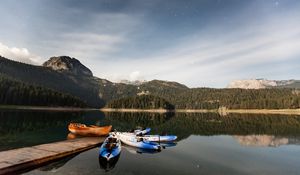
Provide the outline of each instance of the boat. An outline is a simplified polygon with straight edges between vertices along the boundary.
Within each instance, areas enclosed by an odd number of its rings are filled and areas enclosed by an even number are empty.
[[[162,148],[162,146],[157,143],[154,142],[144,141],[143,138],[136,136],[135,135],[131,133],[117,132],[116,134],[121,141],[127,145],[143,149],[149,149],[156,150],[160,151]]]
[[[132,132],[136,135],[143,135],[148,134],[151,130],[151,128],[146,128],[144,129],[137,129]]]
[[[138,136],[138,137],[143,139],[144,141],[155,142],[172,142],[176,140],[177,138],[177,136],[173,135],[144,135],[150,132],[151,130],[151,128],[147,128],[145,129],[140,129],[134,130],[131,132],[122,132],[125,134],[130,134]]]
[[[166,135],[162,136],[158,135],[142,135],[144,136],[140,136],[138,137],[143,138],[143,140],[151,142],[172,142],[176,140],[177,138],[177,136],[173,135]]]
[[[86,126],[85,124],[75,123],[70,123],[68,127],[69,131],[74,134],[84,136],[104,136],[108,135],[112,128],[112,125],[106,126],[101,126],[103,127],[91,125],[92,126]]]
[[[119,138],[116,135],[112,134],[106,138],[100,148],[99,153],[99,157],[101,157],[105,159],[107,161],[109,161],[119,156],[121,152],[121,142]]]

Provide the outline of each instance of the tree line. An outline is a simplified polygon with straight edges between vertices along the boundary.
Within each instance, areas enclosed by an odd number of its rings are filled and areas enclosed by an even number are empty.
[[[8,77],[4,75],[0,74],[0,105],[21,105],[44,106],[66,106],[83,107],[87,106],[85,102],[76,97],[46,88],[21,82]]]
[[[127,89],[129,90],[123,89],[122,91],[116,90],[115,91],[113,99],[108,101],[108,105],[115,108],[120,107],[133,108],[132,106],[143,109],[145,104],[148,103],[144,100],[152,100],[153,96],[164,99],[164,100],[172,105],[177,109],[218,109],[224,107],[230,109],[293,109],[300,108],[300,95],[299,90],[295,89],[285,88],[257,89],[225,89],[203,88],[180,88],[165,86],[158,84],[153,85],[151,82],[143,84],[139,88],[139,90]],[[140,92],[147,92],[151,97],[147,98],[146,94],[141,101],[136,101],[135,96]],[[156,105],[156,107],[161,107],[161,105]],[[135,104],[140,102],[144,104]]]
[[[270,89],[225,89],[203,88],[182,89],[174,88],[151,88],[143,87],[142,91],[149,91],[151,95],[157,96],[163,98],[175,106],[176,109],[217,109],[221,107],[225,107],[229,109],[293,109],[300,108],[300,93],[295,89],[278,89],[274,88]]]
[[[107,107],[110,108],[120,108],[139,109],[174,109],[174,105],[171,104],[163,98],[151,95],[142,95],[140,96],[136,96],[124,98],[116,100],[113,100],[107,104]]]

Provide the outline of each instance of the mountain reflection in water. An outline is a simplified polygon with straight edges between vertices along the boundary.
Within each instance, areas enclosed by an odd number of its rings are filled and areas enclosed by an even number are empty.
[[[192,174],[260,174],[300,174],[300,169],[298,164],[300,160],[299,156],[300,148],[299,144],[300,132],[300,116],[244,114],[229,114],[223,117],[216,113],[167,113],[163,114],[157,113],[104,113],[99,111],[73,112],[34,111],[12,110],[0,110],[0,150],[5,150],[70,139],[77,137],[69,134],[67,127],[70,122],[75,122],[101,126],[110,124],[119,131],[127,131],[138,126],[152,128],[151,134],[163,134],[178,135],[178,140],[165,149],[157,153],[141,151],[135,148],[124,146],[118,161],[114,164],[100,164],[98,156],[99,148],[93,149],[37,169],[27,173],[30,174],[119,174],[152,174]]]
[[[284,145],[299,145],[300,143],[300,137],[298,138],[290,138],[277,136],[271,135],[247,135],[245,136],[234,136],[235,139],[243,146],[248,146],[267,147],[276,147]]]

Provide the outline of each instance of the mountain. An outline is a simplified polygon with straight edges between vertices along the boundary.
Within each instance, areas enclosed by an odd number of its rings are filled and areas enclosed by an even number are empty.
[[[164,99],[177,109],[216,109],[220,108],[239,109],[291,109],[300,108],[300,91],[296,89],[290,89],[290,87],[296,87],[300,85],[300,81],[296,80],[282,81],[277,81],[255,80],[255,82],[264,82],[262,87],[283,87],[281,88],[247,89],[229,88],[225,89],[203,88],[191,88],[179,83],[170,81],[154,80],[136,84],[116,83],[93,76],[90,70],[74,58],[63,56],[59,57],[53,57],[43,64],[45,66],[34,66],[10,60],[0,56],[0,74],[26,84],[42,87],[63,93],[69,94],[80,99],[90,107],[101,108],[111,101],[130,97],[134,97],[144,95],[150,95]]]
[[[97,81],[100,88],[99,89],[99,96],[104,100],[107,102],[112,101],[110,100],[125,98],[134,96],[139,95],[154,95],[159,97],[163,97],[167,95],[168,94],[175,94],[189,89],[189,88],[182,84],[175,82],[158,80],[146,81],[142,83],[138,84],[116,83],[114,83],[104,79],[97,78]]]
[[[80,62],[73,59],[61,59],[61,68],[59,65],[59,60],[56,67],[55,59],[44,64],[50,67],[40,66],[36,66],[22,63],[11,60],[0,56],[0,74],[4,75],[8,77],[12,78],[24,83],[35,85],[52,89],[59,92],[66,93],[79,98],[85,102],[91,107],[101,107],[105,105],[105,103],[99,96],[99,85],[96,78],[92,76],[89,72],[83,65],[79,64]],[[58,70],[54,70],[54,68],[59,68]]]
[[[77,59],[66,56],[52,57],[41,66],[36,66],[14,61],[0,56],[0,74],[1,74],[27,84],[36,85],[52,89],[59,92],[66,93],[81,99],[91,107],[103,107],[105,103],[114,99],[117,99],[134,96],[144,92],[152,93],[155,95],[162,95],[166,93],[171,93],[171,91],[178,90],[189,89],[184,85],[174,82],[155,80],[145,82],[129,84],[125,83],[116,83],[93,76],[92,72],[87,67],[80,63]]]
[[[258,79],[250,79],[248,80],[235,80],[229,83],[227,87],[228,88],[233,88],[250,89],[255,89],[274,88],[300,88],[300,80],[276,80]]]
[[[43,64],[44,67],[47,67],[52,69],[53,70],[64,72],[68,72],[73,74],[83,76],[87,76],[91,77],[93,76],[92,71],[82,64],[81,63],[80,61],[74,58],[72,58],[68,56],[59,56],[57,57],[52,57],[47,61],[44,63]]]

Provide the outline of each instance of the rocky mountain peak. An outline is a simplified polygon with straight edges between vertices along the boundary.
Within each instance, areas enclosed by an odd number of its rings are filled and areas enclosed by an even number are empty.
[[[52,57],[47,61],[44,63],[43,64],[44,67],[48,67],[54,70],[59,71],[66,72],[70,72],[77,75],[92,76],[94,76],[93,75],[90,69],[89,69],[85,66],[78,60],[74,58],[72,58],[68,56],[60,56],[56,57]]]
[[[229,88],[233,88],[250,89],[260,89],[276,87],[291,87],[295,86],[294,88],[299,87],[294,83],[297,83],[297,80],[276,80],[258,79],[249,79],[247,80],[235,80],[229,83],[230,84],[226,87]]]

